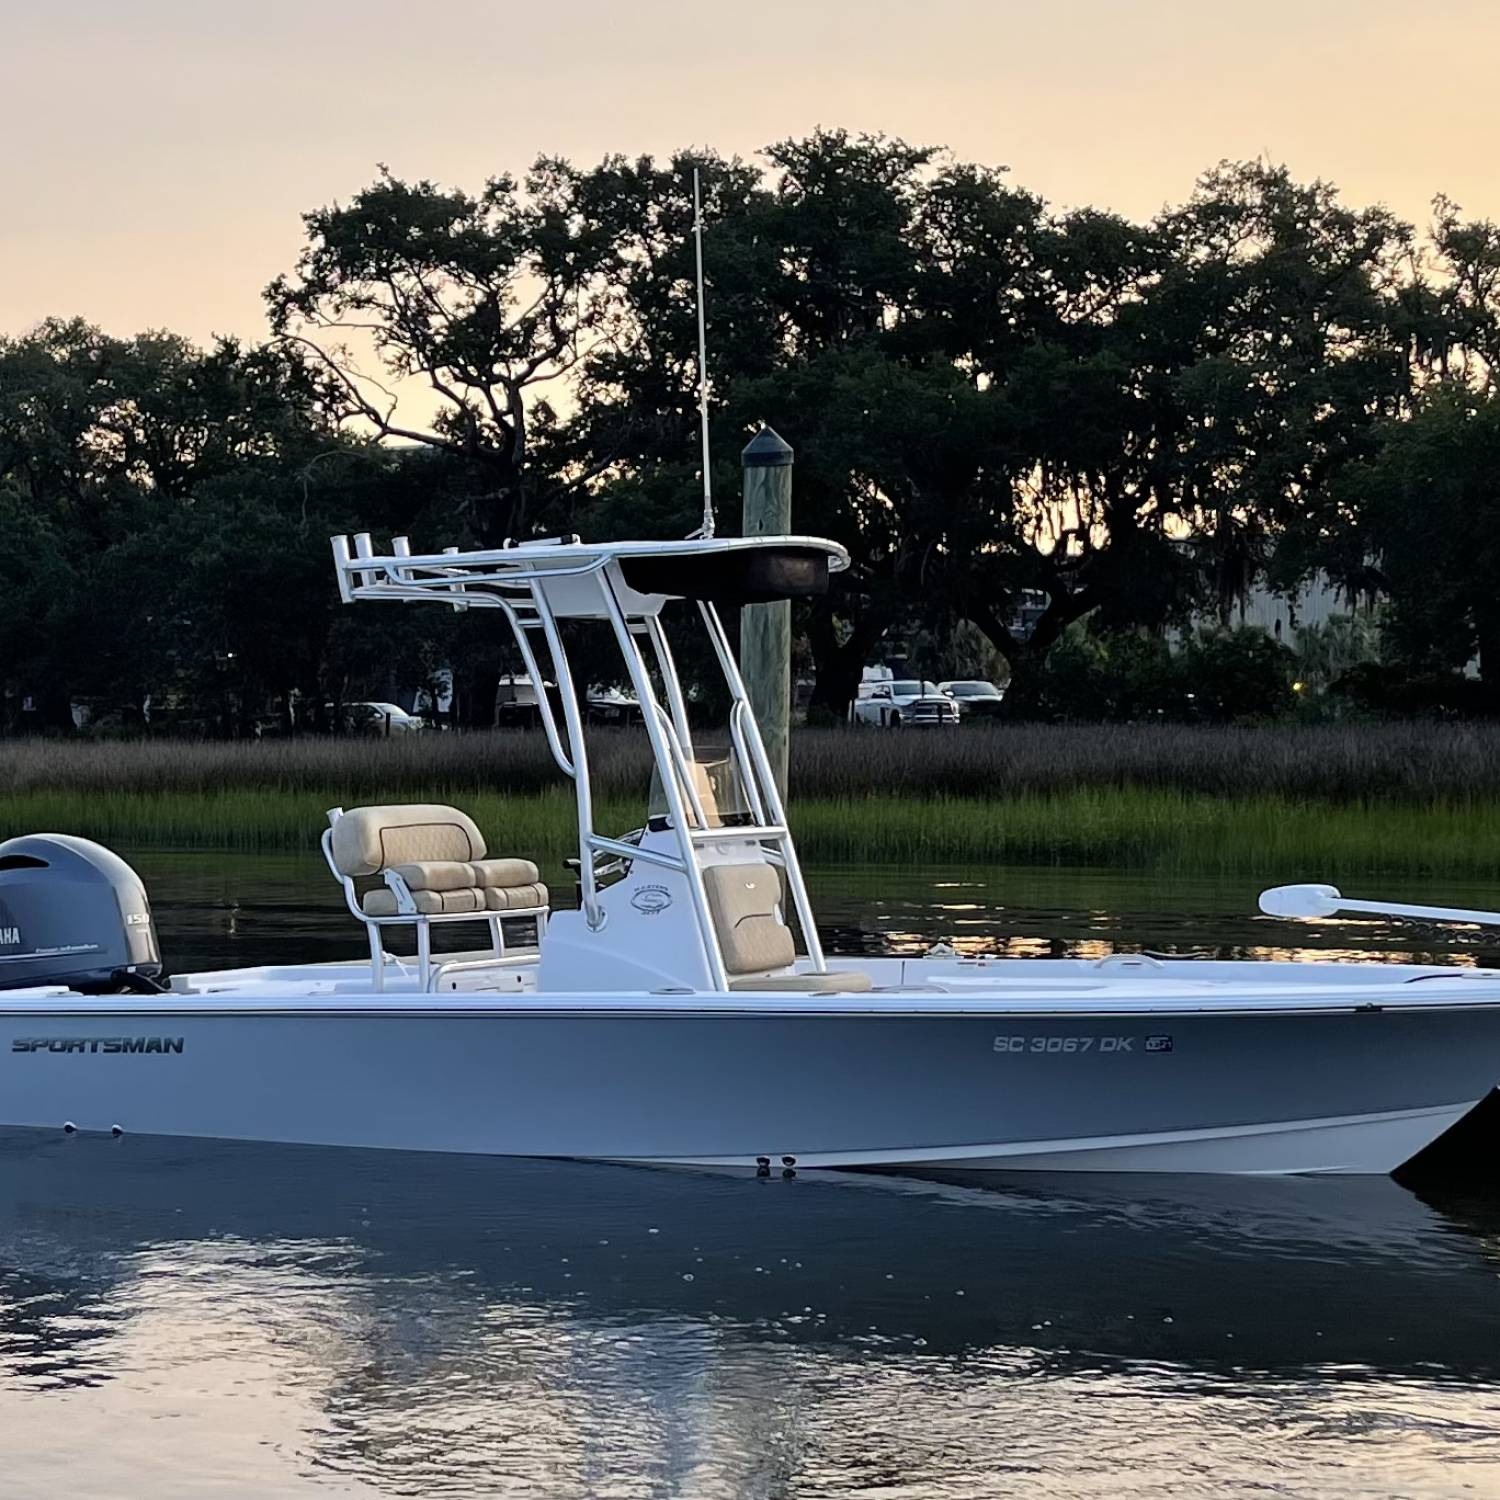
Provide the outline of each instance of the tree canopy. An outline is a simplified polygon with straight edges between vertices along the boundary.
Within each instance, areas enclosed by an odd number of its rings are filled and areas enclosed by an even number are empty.
[[[898,640],[983,639],[1007,664],[1013,712],[1048,711],[1047,669],[1078,674],[1080,629],[1125,640],[1213,619],[1259,574],[1289,586],[1315,573],[1388,599],[1385,649],[1417,670],[1500,672],[1491,518],[1499,444],[1500,229],[1439,198],[1427,233],[1261,161],[1209,169],[1183,202],[1142,223],[1093,209],[1059,212],[996,168],[890,138],[824,129],[743,162],[702,150],[579,166],[553,157],[469,191],[380,172],[349,200],[307,213],[303,253],[266,291],[270,337],[200,349],[167,332],[119,339],[76,321],[50,321],[0,344],[0,503],[19,570],[0,616],[10,722],[25,699],[40,720],[62,728],[80,698],[135,720],[191,700],[190,721],[233,733],[299,699],[317,707],[449,666],[494,674],[504,657],[472,621],[427,619],[351,632],[334,611],[323,540],[334,529],[409,531],[431,546],[558,531],[681,536],[699,514],[691,172],[702,174],[714,470],[722,530],[736,527],[738,448],[765,421],[795,445],[795,524],[848,546],[854,566],[798,623],[823,707],[841,713],[867,662]]]

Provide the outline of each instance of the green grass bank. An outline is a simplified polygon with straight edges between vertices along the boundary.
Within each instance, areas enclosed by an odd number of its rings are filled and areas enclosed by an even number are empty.
[[[1500,878],[1500,798],[1418,803],[1396,800],[1337,802],[1262,794],[1231,797],[1168,790],[1087,787],[1068,791],[975,797],[870,795],[804,798],[793,806],[793,823],[805,860],[830,863],[1089,864],[1188,872],[1237,871],[1336,876],[1354,871]],[[0,795],[0,834],[47,830],[74,832],[126,847],[214,848],[251,851],[315,851],[328,806],[357,801],[348,791],[238,788],[223,791],[31,790]],[[576,823],[572,799],[565,790],[503,794],[434,787],[404,790],[410,800],[457,800],[474,815],[494,847],[532,855],[550,866],[574,851]],[[640,822],[639,801],[607,797],[597,805],[598,826],[622,831]]]
[[[1355,870],[1500,878],[1500,725],[1414,724],[1275,728],[1143,725],[1010,725],[936,733],[798,729],[792,738],[791,815],[805,858],[817,862],[1071,864],[1336,877]],[[506,732],[225,743],[146,740],[0,741],[0,835],[39,829],[77,832],[123,846],[315,851],[328,807],[375,801],[447,801],[469,808],[497,848],[534,853],[550,865],[575,850],[572,797],[538,732]],[[589,735],[598,827],[622,832],[642,822],[650,753],[639,730],[599,730]]]

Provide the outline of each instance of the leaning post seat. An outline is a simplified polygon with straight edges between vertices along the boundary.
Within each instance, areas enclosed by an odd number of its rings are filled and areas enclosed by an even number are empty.
[[[440,803],[332,809],[322,845],[330,868],[343,885],[349,910],[368,927],[376,988],[381,987],[384,961],[380,927],[410,924],[416,928],[421,982],[425,990],[431,977],[430,927],[434,922],[483,920],[488,924],[494,960],[505,958],[502,917],[534,917],[539,937],[547,913],[549,894],[534,863],[520,858],[490,858],[483,838],[473,820],[460,810]]]
[[[871,989],[869,976],[857,972],[833,973],[790,972],[797,956],[793,934],[780,916],[783,896],[780,872],[767,861],[709,865],[703,869],[704,887],[731,990],[787,991],[801,993],[858,993]]]

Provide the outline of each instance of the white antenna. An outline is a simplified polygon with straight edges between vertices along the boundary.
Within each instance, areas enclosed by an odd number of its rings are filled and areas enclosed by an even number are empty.
[[[692,536],[712,538],[715,533],[710,456],[709,411],[709,381],[706,359],[705,291],[703,257],[703,233],[699,168],[693,168],[693,188],[698,340],[698,393],[700,418],[703,509],[700,527]]]

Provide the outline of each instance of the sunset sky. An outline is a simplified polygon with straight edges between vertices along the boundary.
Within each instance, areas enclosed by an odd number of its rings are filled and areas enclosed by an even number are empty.
[[[0,105],[6,147],[0,163],[0,333],[19,333],[46,315],[81,315],[118,334],[165,326],[204,340],[214,333],[262,334],[261,288],[297,256],[301,212],[355,192],[385,161],[397,173],[474,187],[495,170],[521,170],[541,150],[588,162],[607,152],[662,153],[694,143],[742,154],[822,124],[885,132],[1012,168],[1014,180],[1064,207],[1090,203],[1142,216],[1187,194],[1197,173],[1220,158],[1265,155],[1339,184],[1351,202],[1382,202],[1422,224],[1433,193],[1446,192],[1473,214],[1500,218],[1500,114],[1495,107],[1500,7],[1494,0],[1256,0],[1116,0],[765,0],[753,6],[656,0],[531,3],[293,0],[3,0]]]

